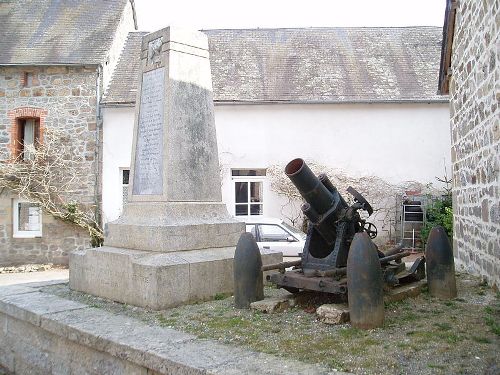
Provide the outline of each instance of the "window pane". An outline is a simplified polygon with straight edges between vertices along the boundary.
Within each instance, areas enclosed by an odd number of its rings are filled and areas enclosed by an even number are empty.
[[[238,203],[247,203],[248,201],[248,182],[235,182],[235,202]]]
[[[32,151],[34,151],[30,148],[34,147],[35,135],[35,122],[33,119],[29,119],[25,121],[24,125],[23,134],[23,138],[22,142],[24,151],[24,160],[28,160],[32,159],[33,156]]]
[[[247,204],[239,205],[237,204],[235,207],[235,212],[236,216],[244,216],[248,215],[248,206]]]
[[[126,169],[123,169],[122,172],[122,184],[124,185],[128,185],[129,183],[129,178],[130,170]]]
[[[255,225],[246,225],[246,232],[251,233],[254,237],[255,239],[256,235]]]
[[[40,226],[41,222],[40,218],[41,212],[40,208],[37,204],[25,202],[20,202],[18,205],[18,231],[39,231],[41,230]]]
[[[250,215],[263,215],[263,205],[261,204],[251,204],[250,207]]]
[[[250,201],[253,202],[263,202],[262,195],[263,197],[263,183],[261,182],[250,182],[250,194],[251,192]]]
[[[266,176],[266,170],[264,169],[233,169],[232,172],[232,176]]]
[[[276,225],[260,225],[259,228],[261,237],[261,241],[272,242],[286,242],[289,235],[289,233],[284,230]]]

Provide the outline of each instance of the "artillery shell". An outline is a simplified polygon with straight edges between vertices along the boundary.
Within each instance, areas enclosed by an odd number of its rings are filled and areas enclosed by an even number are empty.
[[[360,233],[356,233],[350,247],[347,263],[347,275],[348,299],[350,314],[350,318],[352,326],[363,329],[369,329],[382,326],[384,321],[383,278],[381,266],[376,249],[369,237],[365,232]]]
[[[426,258],[427,278],[429,293],[433,296],[444,299],[454,299],[457,295],[453,251],[448,237],[444,228],[440,226],[436,226],[430,231],[427,242],[425,254]]]
[[[252,234],[248,233],[243,233],[240,238],[236,247],[234,261],[234,295],[236,308],[249,308],[251,302],[264,299],[263,286],[262,259],[258,246]]]

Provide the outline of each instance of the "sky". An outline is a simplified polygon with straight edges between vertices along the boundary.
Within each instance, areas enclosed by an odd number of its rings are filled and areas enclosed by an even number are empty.
[[[392,26],[443,26],[446,0],[307,0],[303,1],[283,0],[176,0],[172,1],[162,0],[135,0],[139,31],[154,31],[171,25],[196,29],[235,28],[270,28],[303,27]]]

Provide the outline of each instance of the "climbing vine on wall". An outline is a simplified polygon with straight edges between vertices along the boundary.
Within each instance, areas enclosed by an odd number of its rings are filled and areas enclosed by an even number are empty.
[[[425,192],[429,194],[433,194],[434,190],[431,185],[424,185],[415,181],[406,181],[396,184],[390,183],[380,177],[372,175],[360,175],[356,176],[344,170],[332,168],[309,160],[305,162],[317,176],[320,173],[326,173],[329,177],[331,181],[337,188],[344,198],[349,200],[351,197],[346,191],[349,186],[351,186],[364,196],[374,209],[374,212],[370,220],[381,222],[384,227],[392,226],[393,234],[396,229],[396,217],[398,209],[398,202],[395,197],[400,197],[408,190]],[[269,177],[271,190],[286,200],[282,206],[281,211],[283,218],[288,219],[295,227],[302,228],[304,219],[300,207],[303,201],[298,191],[285,174],[283,165],[276,164],[268,168],[267,173]]]
[[[29,201],[40,205],[43,211],[55,217],[83,228],[88,232],[93,246],[97,246],[103,243],[103,232],[97,221],[95,207],[79,203],[75,198],[79,196],[79,187],[86,176],[82,176],[82,166],[86,161],[73,149],[71,143],[64,136],[54,129],[48,129],[44,134],[44,141],[35,145],[26,146],[24,152],[29,154],[30,158],[25,158],[23,153],[15,159],[0,162],[0,189],[5,188],[12,192]]]

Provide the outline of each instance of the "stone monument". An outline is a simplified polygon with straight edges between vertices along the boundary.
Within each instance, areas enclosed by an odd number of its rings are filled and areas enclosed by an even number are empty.
[[[235,246],[245,226],[231,217],[221,199],[220,178],[214,116],[212,87],[207,37],[204,33],[169,27],[143,37],[141,53],[141,75],[137,96],[131,171],[128,201],[120,218],[108,224],[103,247],[73,252],[70,256],[70,288],[130,304],[156,309],[160,309],[192,301],[212,298],[216,293],[233,292],[233,262]],[[263,253],[263,261],[267,263],[281,261],[281,253]]]

